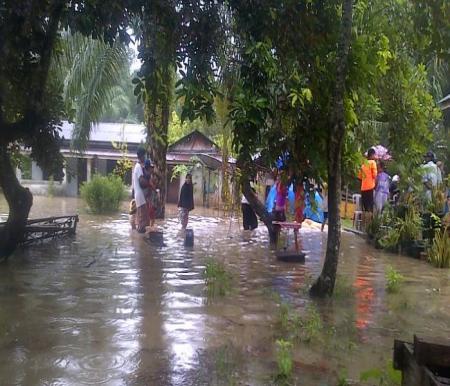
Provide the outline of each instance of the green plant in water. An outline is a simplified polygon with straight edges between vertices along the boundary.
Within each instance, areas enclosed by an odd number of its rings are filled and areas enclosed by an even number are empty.
[[[399,273],[391,266],[388,266],[385,276],[386,280],[386,288],[387,292],[392,293],[398,292],[399,286],[403,281],[404,277]]]
[[[376,381],[378,386],[401,386],[401,371],[394,370],[392,361],[389,361],[384,368],[380,369],[381,368],[376,368],[370,369],[365,371],[360,374],[360,381],[367,381],[372,380]]]
[[[428,261],[436,267],[439,268],[450,268],[450,239],[448,231],[448,226],[443,230],[439,231],[435,233],[435,237],[428,251]]]
[[[121,178],[115,175],[102,176],[100,175],[94,175],[91,181],[83,183],[80,190],[81,192],[81,196],[86,202],[92,212],[97,213],[108,213],[115,212],[119,209],[121,202],[125,196],[125,188]]]
[[[333,297],[337,299],[348,299],[348,297],[352,296],[354,292],[354,290],[353,286],[346,277],[340,276],[338,276],[336,280],[334,292],[333,290]]]
[[[231,287],[232,275],[225,268],[224,264],[215,260],[211,258],[207,261],[205,269],[203,274],[206,286],[207,286],[208,297],[224,296],[231,291]]]
[[[293,365],[292,352],[293,345],[292,342],[283,340],[284,339],[280,339],[276,341],[277,348],[276,357],[278,369],[277,378],[285,379],[289,378],[292,374]]]
[[[303,340],[308,341],[308,342],[319,336],[320,332],[321,332],[323,327],[320,315],[317,311],[315,307],[309,306],[307,309],[306,317],[302,323],[302,336]]]
[[[285,302],[280,303],[279,312],[279,320],[281,328],[285,331],[289,329],[290,325],[290,317],[291,309],[289,304]]]
[[[229,386],[236,385],[237,383],[236,371],[237,365],[237,360],[235,357],[234,350],[231,344],[227,344],[218,348],[214,355],[215,370],[217,375],[217,384],[225,384]]]
[[[380,228],[383,224],[383,219],[382,215],[376,214],[375,214],[367,225],[366,230],[367,235],[371,238],[375,238],[379,233],[380,232]]]

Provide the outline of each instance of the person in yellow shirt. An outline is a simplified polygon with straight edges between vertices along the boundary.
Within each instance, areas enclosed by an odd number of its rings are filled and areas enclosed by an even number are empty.
[[[358,177],[361,181],[361,194],[362,208],[364,213],[363,220],[363,226],[367,225],[367,217],[370,219],[374,204],[374,191],[376,182],[377,172],[377,165],[375,159],[375,150],[372,148],[370,148],[367,153],[367,161],[364,162],[359,172]],[[368,217],[366,213],[369,213]]]

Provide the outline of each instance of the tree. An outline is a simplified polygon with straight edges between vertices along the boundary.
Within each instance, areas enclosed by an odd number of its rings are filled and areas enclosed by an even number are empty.
[[[342,21],[341,32],[336,60],[336,76],[333,105],[330,115],[327,156],[328,160],[328,187],[329,223],[327,245],[325,260],[321,274],[310,290],[310,294],[314,296],[320,296],[331,295],[333,291],[335,282],[340,248],[341,235],[340,222],[341,181],[342,148],[346,127],[344,113],[344,105],[345,79],[347,74],[349,47],[350,49],[353,9],[353,0],[343,0]]]
[[[115,99],[123,97],[123,90],[118,83],[129,71],[129,59],[127,50],[124,44],[119,41],[109,44],[100,39],[95,39],[76,33],[72,34],[65,30],[53,56],[53,71],[57,73],[62,89],[66,115],[68,119],[74,121],[74,127],[72,137],[72,144],[76,149],[84,150],[90,135],[93,123],[98,123],[110,107]],[[128,76],[129,83],[131,88],[131,80]]]
[[[168,129],[173,98],[172,92],[176,68],[182,77],[176,83],[178,96],[185,101],[181,116],[182,123],[188,119],[193,121],[204,116],[209,123],[214,115],[213,106],[213,71],[212,66],[217,40],[216,36],[220,26],[217,15],[217,4],[214,0],[189,2],[183,1],[158,0],[145,5],[141,10],[138,32],[139,48],[139,58],[144,62],[134,81],[136,85],[135,94],[144,101],[145,121],[147,129],[147,144],[149,153],[155,165],[156,184],[160,190],[160,217],[164,217],[166,194],[166,156],[168,144]]]
[[[0,184],[9,206],[9,213],[7,221],[0,229],[0,257],[9,257],[23,237],[26,222],[32,202],[32,194],[18,183],[10,156],[22,145],[31,149],[31,156],[44,169],[57,179],[62,177],[62,157],[59,151],[59,120],[63,115],[62,92],[49,76],[52,56],[56,43],[60,36],[60,27],[67,27],[93,37],[102,37],[111,44],[117,37],[127,42],[128,15],[118,1],[106,9],[101,1],[92,1],[88,5],[83,2],[39,1],[28,0],[24,2],[2,1],[0,5],[0,54],[2,58],[0,62]],[[129,2],[127,12],[131,12],[137,3]]]

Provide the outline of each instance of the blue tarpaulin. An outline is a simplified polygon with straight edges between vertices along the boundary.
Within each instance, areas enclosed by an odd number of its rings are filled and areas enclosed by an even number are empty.
[[[306,195],[304,215],[306,219],[307,218],[320,223],[323,222],[323,212],[321,208],[322,199],[318,192],[315,192],[315,212],[313,209],[310,202],[309,198],[309,194]],[[267,197],[266,202],[266,209],[270,214],[274,210],[274,206],[276,198],[276,185],[274,184],[271,188]],[[291,184],[288,191],[289,211],[292,214],[294,214],[295,204],[295,194],[293,190],[293,185]]]

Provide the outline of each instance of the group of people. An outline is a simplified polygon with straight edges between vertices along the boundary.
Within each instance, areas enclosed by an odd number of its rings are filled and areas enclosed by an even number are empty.
[[[157,180],[154,171],[154,166],[150,159],[146,159],[146,152],[144,148],[138,148],[137,153],[137,161],[133,169],[132,176],[132,199],[130,203],[130,211],[129,209],[130,222],[132,229],[136,229],[140,233],[154,230],[156,216],[160,205],[159,189],[157,187]],[[185,178],[185,182],[182,186],[178,203],[179,217],[183,231],[187,227],[189,212],[194,209],[193,188],[191,174],[187,174]]]
[[[398,201],[400,192],[399,185],[400,177],[396,174],[392,178],[386,173],[384,160],[377,160],[375,149],[370,148],[367,153],[367,159],[361,167],[358,176],[361,181],[361,198],[363,211],[371,213],[374,212],[380,213],[388,201],[395,205]],[[422,166],[422,179],[426,201],[431,201],[433,189],[442,184],[443,166],[442,162],[435,160],[434,152],[428,151],[424,156],[424,162]]]
[[[289,206],[289,194],[292,194],[294,221],[300,224],[305,220],[305,208],[307,204],[308,197],[314,189],[311,190],[311,182],[305,177],[299,177],[294,173],[281,168],[275,169],[266,175],[266,181],[265,200],[268,211],[272,213],[274,221],[283,222],[287,221],[286,212]],[[250,205],[245,196],[243,194],[241,202],[241,206],[243,217],[243,224],[244,230],[252,230],[258,227],[258,221],[256,215]],[[326,183],[323,183],[316,189],[320,197],[320,209],[323,214],[322,227],[322,232],[328,218],[328,191]],[[291,193],[288,193],[292,185]]]

